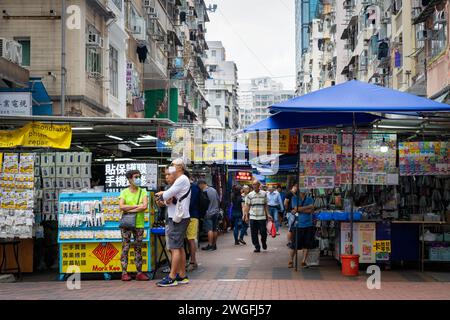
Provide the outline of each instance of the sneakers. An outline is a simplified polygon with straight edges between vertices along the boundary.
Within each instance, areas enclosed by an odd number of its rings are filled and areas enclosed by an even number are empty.
[[[235,241],[235,245],[240,245],[240,242],[239,241]]]
[[[217,250],[217,245],[213,245],[212,248],[213,252],[215,250]]]
[[[127,273],[123,273],[125,274],[122,274],[121,280],[124,281],[130,281],[132,280],[131,276]]]
[[[244,245],[246,245],[246,242],[242,239],[240,239],[239,242]]]
[[[260,249],[256,249],[255,248],[254,253],[259,253],[260,251]]]
[[[265,250],[267,250],[267,243],[262,243],[262,248]]]
[[[149,277],[145,274],[141,272],[142,273],[138,273],[136,277],[136,281],[149,281]]]
[[[212,246],[208,244],[207,246],[202,248],[202,250],[207,251],[212,251],[217,250],[217,246],[215,245]]]
[[[177,274],[176,278],[176,282],[179,284],[188,284],[189,282],[189,278],[186,276],[183,278],[178,275],[180,274]]]
[[[161,280],[161,281],[157,283],[157,286],[162,287],[168,287],[177,286],[178,284],[178,283],[177,279],[173,279],[169,277],[171,276],[166,276],[166,277]]]

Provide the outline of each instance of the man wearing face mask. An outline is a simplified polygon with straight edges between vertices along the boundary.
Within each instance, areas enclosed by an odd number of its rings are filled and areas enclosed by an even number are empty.
[[[121,256],[122,274],[122,281],[130,281],[131,278],[127,272],[128,262],[128,256],[130,248],[131,236],[133,235],[134,239],[135,259],[136,268],[138,272],[136,278],[137,281],[148,281],[149,279],[142,271],[142,253],[141,255],[144,233],[144,219],[145,212],[148,207],[148,201],[147,192],[143,189],[140,188],[141,182],[141,175],[139,170],[131,170],[126,173],[126,178],[128,179],[130,186],[121,192],[119,198],[119,205],[124,214],[132,213],[136,213],[136,227],[132,229],[121,228],[122,242],[122,252]]]
[[[167,237],[168,244],[172,254],[170,274],[161,281],[156,284],[161,287],[177,286],[179,284],[188,284],[189,280],[186,274],[186,254],[184,248],[184,241],[187,229],[190,222],[190,212],[189,214],[191,184],[188,177],[185,175],[186,167],[182,159],[175,159],[169,168],[169,172],[174,179],[174,183],[168,190],[159,192],[155,195],[162,201],[166,201],[172,198],[177,205],[168,206],[168,216],[169,220],[168,224]]]

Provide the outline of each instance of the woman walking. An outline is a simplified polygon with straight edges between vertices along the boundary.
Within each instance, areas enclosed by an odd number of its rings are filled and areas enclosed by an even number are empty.
[[[131,170],[126,173],[126,177],[129,182],[129,187],[121,191],[119,198],[119,205],[124,215],[129,214],[136,214],[135,226],[125,227],[121,227],[122,243],[121,266],[122,264],[122,281],[130,281],[131,278],[127,271],[128,267],[128,256],[130,248],[131,237],[133,234],[134,240],[135,262],[137,272],[136,281],[148,281],[149,279],[142,271],[142,249],[144,233],[144,218],[145,212],[148,206],[148,201],[147,192],[143,189],[140,188],[141,182],[141,175],[139,170]]]
[[[245,245],[246,243],[244,240],[245,231],[243,223],[243,209],[242,211],[243,198],[241,192],[241,188],[238,186],[234,186],[233,191],[231,198],[232,206],[231,215],[234,233],[235,245],[239,245],[240,243]]]

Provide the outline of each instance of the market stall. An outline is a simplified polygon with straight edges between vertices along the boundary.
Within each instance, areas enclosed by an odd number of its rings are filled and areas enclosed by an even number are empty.
[[[309,188],[315,197],[317,213],[318,238],[321,248],[333,252],[337,260],[344,254],[359,255],[359,262],[366,263],[413,260],[418,261],[436,261],[436,256],[444,262],[446,257],[445,226],[437,237],[444,240],[441,246],[436,249],[436,244],[431,244],[431,249],[427,251],[425,246],[420,251],[418,227],[412,234],[413,242],[406,243],[397,235],[412,231],[411,226],[398,223],[407,220],[413,223],[420,219],[423,228],[426,219],[443,225],[450,198],[445,186],[449,172],[448,148],[449,122],[443,115],[450,110],[450,106],[408,94],[356,81],[350,82],[314,92],[271,107],[271,111],[279,113],[246,129],[247,131],[293,128],[301,128],[298,158],[300,186]],[[421,189],[422,209],[421,216],[416,216],[416,209],[420,208],[420,199],[414,209],[407,206],[408,193],[404,188],[406,178],[400,177],[411,171],[422,174],[436,174],[431,185],[438,186],[432,190]],[[373,115],[366,112],[401,115],[387,118]],[[419,144],[428,151],[416,151]],[[413,250],[405,250],[404,245],[410,246]],[[406,153],[416,159],[406,159]],[[396,159],[400,152],[400,165]],[[412,147],[413,152],[404,151]]]
[[[109,119],[89,119],[46,117],[38,117],[42,122],[33,122],[27,117],[5,117],[2,121],[3,130],[0,135],[0,169],[1,179],[0,239],[19,239],[19,261],[22,272],[31,272],[55,268],[62,276],[70,266],[80,267],[82,272],[105,273],[105,278],[109,278],[109,272],[116,272],[120,263],[117,252],[120,248],[121,237],[118,226],[120,215],[117,205],[118,192],[127,186],[126,170],[141,169],[144,184],[149,193],[149,207],[146,217],[145,270],[150,270],[154,259],[153,241],[149,236],[149,228],[153,221],[154,209],[153,195],[158,183],[158,163],[152,153],[150,144],[155,142],[148,129],[153,120],[145,119],[135,119],[128,121]],[[8,267],[16,267],[12,245],[6,249]],[[0,251],[0,262],[4,255]],[[132,257],[129,266],[133,267]]]

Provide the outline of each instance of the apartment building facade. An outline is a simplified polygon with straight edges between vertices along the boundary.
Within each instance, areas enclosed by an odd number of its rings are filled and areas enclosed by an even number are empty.
[[[79,15],[80,26],[66,29],[65,52],[65,116],[169,118],[175,122],[188,122],[201,121],[208,103],[204,91],[204,83],[208,75],[202,62],[207,46],[205,39],[205,23],[209,21],[204,0],[66,0],[66,18],[72,22]],[[0,17],[0,37],[18,40],[23,49],[23,65],[33,77],[40,77],[48,91],[53,103],[53,116],[61,114],[61,26],[61,2],[37,0],[31,4],[24,1],[6,0],[0,4],[3,13]]]
[[[309,35],[300,39],[310,39],[307,47],[303,42],[301,51],[297,48],[297,68],[298,72],[297,93],[304,94],[321,88],[355,79],[388,87],[441,101],[448,101],[449,81],[449,51],[448,46],[449,28],[448,23],[449,5],[447,0],[414,0],[410,1],[394,0],[340,0],[332,1],[320,0],[319,13],[310,19],[307,29],[303,20],[297,18],[296,25],[297,33],[309,29]],[[309,1],[297,1],[297,10],[311,10],[311,6],[316,6]],[[334,52],[332,58],[327,53],[327,49]],[[302,16],[298,11],[296,16]],[[333,44],[326,45],[328,41]]]
[[[210,133],[215,137],[222,137],[223,140],[225,132],[235,132],[239,127],[238,84],[238,70],[235,62],[226,60],[226,51],[221,41],[208,41],[208,45],[207,58],[203,61],[209,73],[210,77],[205,84],[206,92],[210,106],[207,110],[205,128]],[[232,137],[225,137],[226,141]]]

